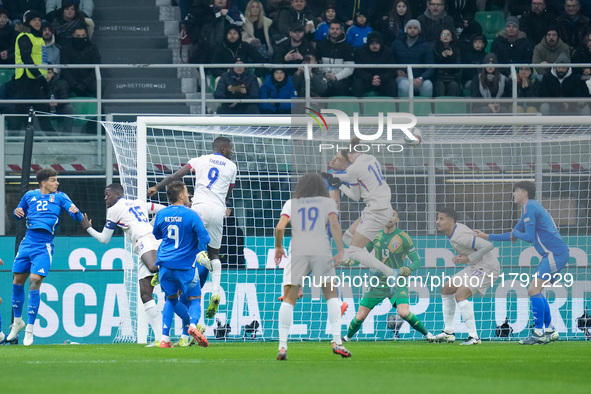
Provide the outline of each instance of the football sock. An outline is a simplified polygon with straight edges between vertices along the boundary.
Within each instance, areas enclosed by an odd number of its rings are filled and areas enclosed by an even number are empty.
[[[542,331],[544,325],[545,315],[545,304],[543,294],[539,293],[530,297],[531,299],[532,309],[534,320],[536,332],[539,334],[538,330]]]
[[[166,298],[166,301],[162,313],[162,322],[163,320],[162,329],[162,340],[166,342],[170,342],[170,339],[166,340],[165,337],[169,337],[169,336],[174,314],[174,306],[170,299]]]
[[[22,318],[22,308],[24,303],[25,295],[24,289],[24,285],[13,284],[12,304],[14,313],[14,318]]]
[[[190,323],[195,325],[198,323],[201,316],[201,298],[197,298],[190,301],[189,313],[190,317]]]
[[[29,290],[28,311],[28,324],[34,325],[38,313],[40,302],[40,290]]]
[[[424,335],[426,335],[428,332],[421,321],[411,312],[410,311],[407,317],[403,318],[403,319],[408,322],[411,326],[413,328]]]
[[[219,294],[221,287],[220,282],[221,284],[221,269],[222,271],[221,261],[218,259],[213,259],[211,261],[213,269],[212,272],[212,294]]]
[[[190,301],[186,295],[181,293],[180,300],[189,310],[191,304]],[[182,333],[182,335],[189,336],[188,331],[188,330],[190,326],[190,321],[189,324],[183,324]],[[210,272],[206,270],[208,269],[204,269],[208,272]],[[202,267],[201,265],[198,266]]]
[[[157,342],[161,342],[162,315],[158,311],[157,305],[153,299],[144,304],[144,309],[146,313],[147,319],[154,333],[156,343]]]
[[[338,345],[342,345],[341,334],[341,304],[340,299],[336,298],[332,298],[327,300],[327,304],[328,316],[329,324],[333,338],[333,341]]]
[[[281,350],[282,347],[287,350],[287,340],[292,323],[293,319],[293,312],[294,306],[286,302],[282,302],[280,307],[279,314],[279,346],[278,350]]]
[[[348,247],[350,246],[352,241],[353,235],[349,230],[346,230],[343,235],[342,239],[344,244]]]
[[[553,331],[552,326],[552,318],[549,303],[548,301],[545,297],[543,298],[545,306],[544,317],[544,326],[546,327],[547,331]]]
[[[453,294],[441,294],[442,304],[442,310],[444,322],[444,331],[450,334],[454,332],[454,322],[456,306],[455,295]]]
[[[353,337],[358,331],[362,325],[364,323],[359,321],[358,321],[356,317],[354,317],[351,321],[348,327],[347,336],[349,339]]]
[[[359,262],[369,268],[377,270],[383,273],[387,277],[391,277],[394,273],[394,269],[387,266],[375,257],[370,254],[365,248],[360,248],[352,245],[349,249],[349,254],[350,258],[354,260]]]
[[[470,300],[463,300],[457,303],[460,309],[462,317],[467,328],[469,335],[473,338],[479,338],[476,327],[473,304]]]

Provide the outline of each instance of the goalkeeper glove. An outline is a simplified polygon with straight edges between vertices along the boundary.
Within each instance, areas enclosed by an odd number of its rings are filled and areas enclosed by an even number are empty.
[[[335,177],[331,174],[326,172],[323,172],[321,173],[322,177],[326,179],[329,186],[337,188],[342,184],[341,180],[339,178]]]
[[[341,264],[346,267],[350,267],[355,265],[358,264],[357,261],[354,260],[349,258],[350,259],[344,259]]]
[[[211,262],[206,251],[202,251],[197,254],[196,262],[208,269],[210,271],[214,270]]]
[[[402,276],[406,277],[410,276],[411,272],[411,269],[409,267],[405,266],[404,266],[399,269],[399,275]]]

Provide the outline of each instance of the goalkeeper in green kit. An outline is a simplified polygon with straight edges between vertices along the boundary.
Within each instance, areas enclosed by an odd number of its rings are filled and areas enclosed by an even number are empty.
[[[385,228],[378,233],[373,241],[365,247],[370,251],[375,250],[376,257],[386,265],[395,269],[399,269],[399,275],[407,277],[422,264],[411,238],[403,231],[396,227],[399,221],[398,212],[395,208],[390,221],[386,224]],[[360,304],[356,317],[352,319],[348,327],[347,335],[343,337],[343,341],[349,342],[358,331],[372,309],[385,299],[389,298],[392,306],[396,307],[398,315],[410,324],[412,328],[421,333],[428,339],[432,336],[421,322],[409,309],[409,292],[406,285],[397,287],[396,292],[392,295],[391,290],[386,281],[386,277],[378,273],[379,277],[379,285],[366,292]],[[407,255],[411,261],[410,266],[403,266]]]

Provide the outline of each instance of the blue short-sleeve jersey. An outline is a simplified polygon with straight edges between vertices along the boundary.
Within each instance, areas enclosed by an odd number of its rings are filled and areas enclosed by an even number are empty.
[[[23,209],[27,222],[27,230],[45,230],[54,236],[59,224],[61,210],[64,209],[76,222],[82,222],[82,214],[79,212],[75,214],[68,211],[74,204],[66,194],[58,191],[54,193],[47,194],[43,194],[37,189],[26,193],[21,200],[17,208]]]
[[[187,207],[179,205],[172,205],[163,209],[156,215],[153,232],[156,239],[163,239],[157,253],[157,264],[170,269],[188,269],[194,266],[196,256],[199,251],[199,241],[205,245],[209,244],[210,240],[209,234],[199,216],[196,212]]]

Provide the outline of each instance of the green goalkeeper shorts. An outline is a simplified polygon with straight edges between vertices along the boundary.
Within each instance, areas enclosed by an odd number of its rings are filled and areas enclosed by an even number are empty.
[[[390,298],[390,288],[386,285],[380,285],[380,286],[373,288],[366,292],[364,296],[360,302],[360,305],[368,308],[372,309],[380,303],[383,299],[389,298],[391,303],[393,307],[402,304],[409,304],[409,292],[407,287],[405,286],[398,287],[394,295]]]

